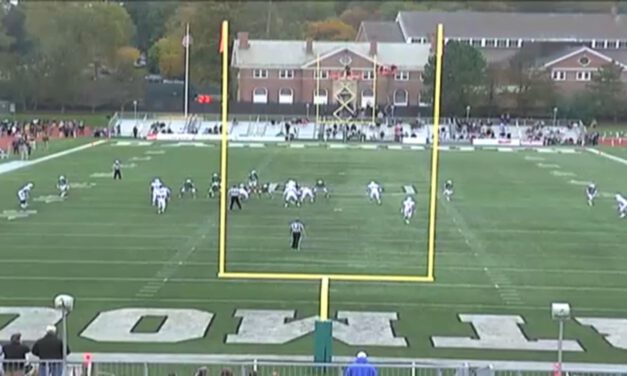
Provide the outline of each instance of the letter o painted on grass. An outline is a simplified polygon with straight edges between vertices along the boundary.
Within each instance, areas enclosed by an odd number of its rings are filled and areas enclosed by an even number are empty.
[[[192,309],[165,309],[143,308],[128,308],[101,312],[81,334],[82,337],[99,342],[131,342],[174,343],[203,338],[212,321],[214,315],[208,312]],[[157,332],[151,333],[133,333],[132,331],[142,318],[147,316],[164,316],[165,320]]]

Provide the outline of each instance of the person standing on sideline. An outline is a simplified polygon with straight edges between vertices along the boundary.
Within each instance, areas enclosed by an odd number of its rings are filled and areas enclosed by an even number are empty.
[[[116,179],[120,180],[122,179],[121,168],[121,164],[119,160],[115,160],[112,169],[113,167],[113,179],[116,180]]]
[[[365,352],[362,351],[357,354],[355,361],[345,368],[344,376],[377,376],[377,370],[373,365],[368,362],[367,355]]]
[[[133,138],[136,139],[138,138],[138,130],[137,125],[135,125],[132,130],[133,134]]]
[[[24,371],[26,360],[26,356],[30,351],[29,347],[21,343],[21,333],[16,333],[11,335],[9,343],[2,346],[2,354],[4,355],[4,359],[2,359],[4,363],[3,367],[5,376],[24,376]]]
[[[48,326],[46,330],[45,336],[36,341],[32,349],[32,353],[39,358],[41,362],[39,370],[39,376],[63,376],[63,342],[57,337],[56,328],[55,326]],[[67,354],[70,354],[70,350],[67,346]]]
[[[236,204],[240,211],[242,208],[240,198],[240,189],[237,185],[233,185],[229,190],[230,203],[229,210],[233,210],[234,205]]]
[[[300,244],[304,235],[305,231],[305,226],[298,218],[290,223],[290,231],[292,239],[291,248],[295,250],[300,250]]]

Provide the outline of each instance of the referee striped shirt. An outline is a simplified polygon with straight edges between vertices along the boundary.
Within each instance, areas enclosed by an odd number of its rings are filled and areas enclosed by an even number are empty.
[[[290,224],[290,231],[293,233],[300,233],[304,232],[304,225],[299,221],[295,221]]]
[[[240,189],[234,187],[229,189],[229,196],[232,197],[239,197],[240,193]]]

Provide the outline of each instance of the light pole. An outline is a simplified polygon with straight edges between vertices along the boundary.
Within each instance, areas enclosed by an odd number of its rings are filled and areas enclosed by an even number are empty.
[[[470,122],[469,121],[469,119],[471,107],[472,106],[468,105],[466,107],[466,123]]]
[[[62,375],[67,375],[68,337],[68,330],[67,317],[73,309],[74,303],[74,299],[71,295],[63,294],[59,294],[54,299],[54,308],[60,310],[62,314],[62,333],[63,355],[63,362],[62,364],[63,368]]]
[[[558,109],[559,108],[555,107],[553,109],[553,126],[556,126],[557,117]]]
[[[556,374],[559,376],[562,372],[562,360],[564,328],[565,321],[570,319],[571,315],[571,309],[569,303],[552,303],[551,308],[551,312],[553,320],[557,320],[559,326],[557,348],[557,355]]]
[[[306,103],[306,118],[309,119],[309,115],[310,105],[309,103]]]
[[[134,112],[134,118],[136,124],[137,122],[137,106],[138,102],[137,100],[133,100]]]

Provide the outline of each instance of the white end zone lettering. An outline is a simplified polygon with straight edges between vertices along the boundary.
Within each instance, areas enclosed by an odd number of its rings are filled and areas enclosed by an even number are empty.
[[[47,325],[55,325],[61,320],[62,316],[61,312],[52,308],[40,307],[0,307],[0,316],[16,316],[7,323],[4,327],[0,328],[0,340],[5,341],[9,340],[10,336],[16,333],[22,333],[22,341],[35,341],[42,337],[45,333]]]

